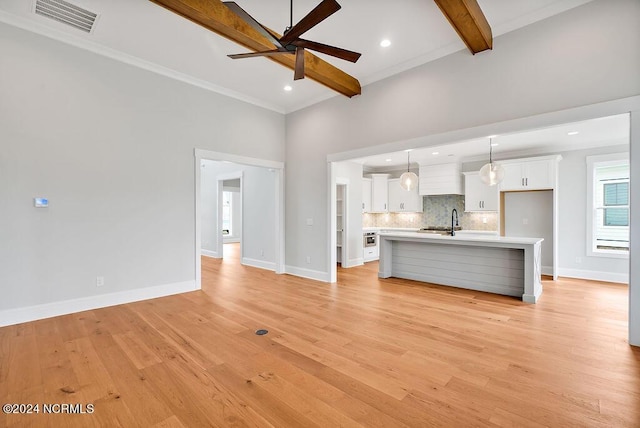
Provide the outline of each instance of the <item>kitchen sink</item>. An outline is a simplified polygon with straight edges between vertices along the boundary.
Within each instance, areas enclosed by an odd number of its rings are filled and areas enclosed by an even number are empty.
[[[431,227],[427,227],[419,229],[418,232],[421,233],[436,234],[445,236],[446,235],[450,235],[451,233],[451,228],[449,227],[435,226],[429,226]],[[456,231],[461,230],[463,229],[459,226],[454,228]]]

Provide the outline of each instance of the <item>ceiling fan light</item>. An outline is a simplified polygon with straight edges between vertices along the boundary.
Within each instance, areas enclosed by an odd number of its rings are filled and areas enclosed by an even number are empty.
[[[405,190],[409,191],[415,189],[418,183],[418,177],[415,173],[408,171],[402,174],[400,178],[400,186]]]
[[[480,179],[486,184],[490,186],[494,186],[498,184],[503,180],[505,172],[502,166],[493,162],[491,162],[486,164],[480,169],[479,174]]]

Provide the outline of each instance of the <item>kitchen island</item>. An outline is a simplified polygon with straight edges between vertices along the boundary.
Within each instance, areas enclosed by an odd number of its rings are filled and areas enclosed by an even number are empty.
[[[541,273],[541,246],[542,238],[526,238],[491,235],[458,234],[454,236],[431,233],[407,232],[383,232],[379,234],[380,244],[379,278],[396,277],[511,296],[521,297],[524,302],[536,303],[542,292]]]

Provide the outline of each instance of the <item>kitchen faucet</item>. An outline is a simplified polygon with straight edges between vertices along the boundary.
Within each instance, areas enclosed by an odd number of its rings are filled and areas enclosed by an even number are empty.
[[[458,226],[458,213],[456,209],[455,208],[452,210],[451,223],[451,236],[455,236],[454,223],[454,213],[455,215],[455,226]]]

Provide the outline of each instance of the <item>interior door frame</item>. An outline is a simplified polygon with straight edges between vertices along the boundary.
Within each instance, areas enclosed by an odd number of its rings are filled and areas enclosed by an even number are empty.
[[[344,186],[342,206],[342,243],[341,258],[340,262],[343,267],[348,267],[349,265],[348,259],[349,249],[349,215],[348,217],[349,209],[349,188],[350,184],[348,179],[344,178],[336,178],[336,198],[337,196],[337,190],[338,186]],[[336,254],[336,266],[337,264],[337,244],[335,248]],[[337,223],[336,225],[336,234],[337,232]],[[336,216],[338,214],[336,210]]]
[[[201,166],[201,160],[222,161],[251,166],[273,169],[275,174],[274,197],[276,209],[274,225],[276,238],[275,245],[275,273],[280,274],[285,273],[285,233],[284,216],[285,212],[284,199],[284,162],[273,161],[200,149],[195,148],[194,153],[194,169],[195,181],[194,185],[195,227],[195,246],[194,250],[195,258],[195,267],[196,289],[201,289],[202,278],[201,267]]]

